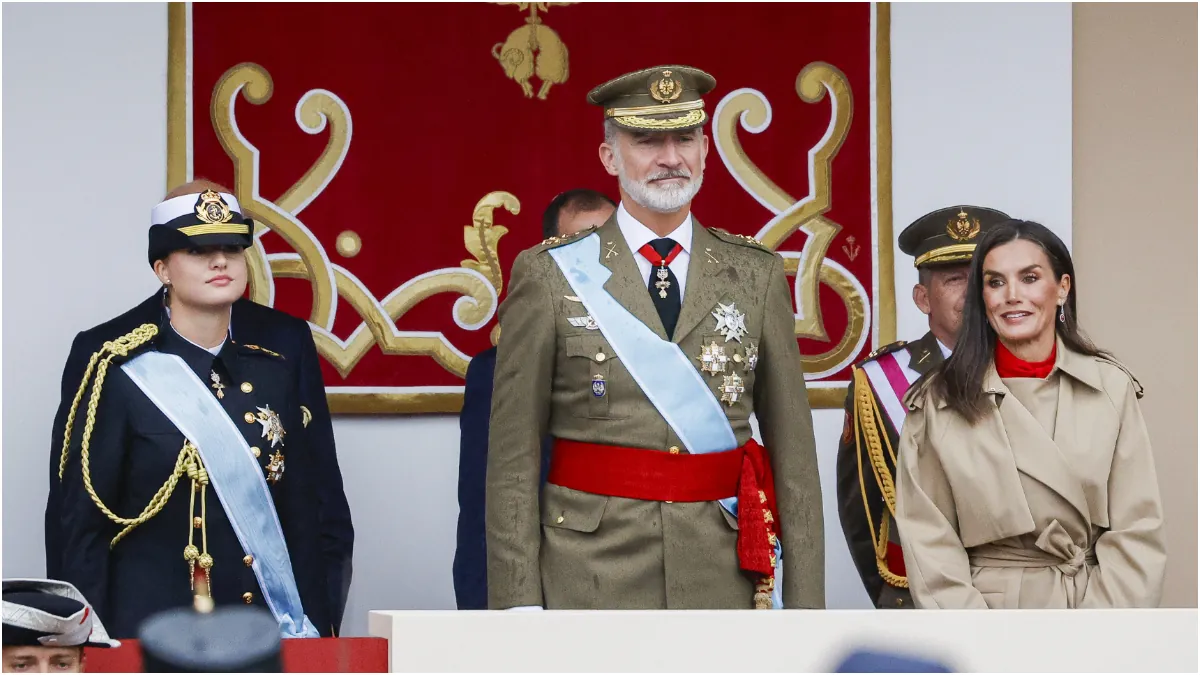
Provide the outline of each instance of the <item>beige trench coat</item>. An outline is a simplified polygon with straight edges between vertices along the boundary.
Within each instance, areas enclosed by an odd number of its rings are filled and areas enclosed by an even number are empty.
[[[1141,388],[1123,368],[1111,362],[1069,351],[1059,340],[1054,377],[1059,382],[1053,438],[990,367],[984,386],[992,409],[973,426],[927,391],[911,396],[898,454],[897,523],[905,542],[904,555],[913,600],[920,608],[1055,608],[1158,607],[1166,558],[1161,501],[1149,439],[1137,400]]]

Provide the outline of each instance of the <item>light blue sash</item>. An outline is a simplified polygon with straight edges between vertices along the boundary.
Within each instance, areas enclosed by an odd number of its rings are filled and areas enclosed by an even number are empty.
[[[720,403],[689,358],[675,343],[662,339],[607,292],[604,287],[612,272],[599,262],[600,236],[593,233],[574,242],[551,249],[549,253],[625,368],[691,454],[729,451],[738,447],[735,435]],[[773,606],[782,609],[782,548],[777,544],[776,588]],[[731,514],[737,517],[737,496],[718,501]]]
[[[147,352],[122,365],[122,369],[183,435],[197,447],[216,493],[243,548],[254,556],[252,567],[268,607],[280,625],[282,637],[319,637],[319,633],[304,613],[294,577],[286,544],[272,498],[259,465],[243,436],[205,385],[180,357],[159,352]]]

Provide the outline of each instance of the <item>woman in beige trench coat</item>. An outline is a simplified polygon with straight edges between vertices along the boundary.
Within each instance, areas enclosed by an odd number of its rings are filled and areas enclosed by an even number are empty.
[[[1064,243],[1044,226],[1025,221],[1009,221],[994,228],[979,241],[973,258],[962,328],[952,357],[911,390],[899,448],[896,515],[912,597],[921,608],[1083,608],[1159,606],[1166,555],[1161,502],[1150,444],[1138,402],[1143,390],[1130,373],[1081,334],[1077,325],[1073,265]]]

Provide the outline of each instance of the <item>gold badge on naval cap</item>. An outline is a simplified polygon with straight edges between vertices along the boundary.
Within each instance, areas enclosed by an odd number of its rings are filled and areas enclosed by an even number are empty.
[[[212,190],[208,190],[200,194],[196,207],[197,216],[202,222],[213,224],[224,223],[232,220],[232,213],[229,207],[220,194]]]

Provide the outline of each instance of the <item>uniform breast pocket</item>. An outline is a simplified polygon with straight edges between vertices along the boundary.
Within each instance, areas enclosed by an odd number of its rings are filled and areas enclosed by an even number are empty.
[[[568,390],[575,391],[586,398],[586,404],[572,405],[577,415],[599,419],[617,419],[611,403],[615,390],[624,385],[626,374],[618,362],[618,357],[606,340],[600,335],[567,336],[565,344],[566,366],[564,376]]]
[[[692,356],[704,370],[701,374],[730,419],[748,419],[753,410],[752,399],[758,356],[758,337],[746,335],[740,341],[734,340],[727,341],[722,333],[703,333],[700,353]]]

